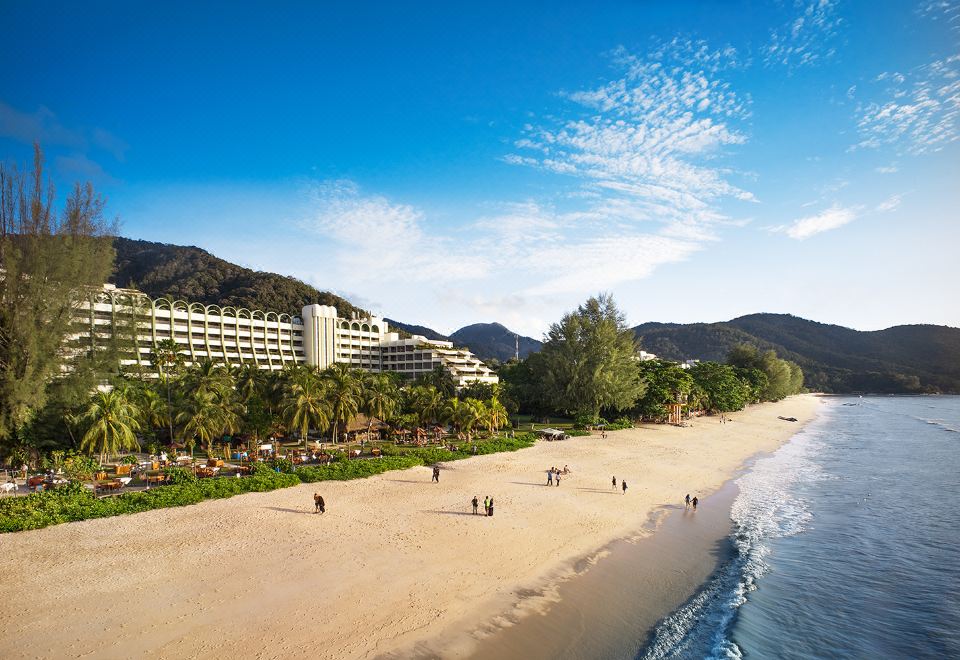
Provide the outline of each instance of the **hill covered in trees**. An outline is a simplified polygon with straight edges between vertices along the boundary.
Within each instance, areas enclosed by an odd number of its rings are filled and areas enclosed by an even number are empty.
[[[482,359],[487,360],[494,359],[504,362],[515,357],[517,346],[517,338],[515,333],[499,323],[478,323],[463,327],[451,334],[450,339],[458,345],[466,346],[475,354]],[[519,353],[521,358],[525,358],[532,353],[540,350],[541,342],[526,336],[519,336]]]
[[[834,325],[824,324],[784,314],[751,314],[727,322],[684,324],[647,323],[633,328],[643,348],[667,360],[699,359],[704,360],[724,360],[734,347],[741,344],[753,345],[762,350],[775,350],[780,357],[796,362],[804,370],[806,387],[812,390],[830,392],[920,393],[929,392],[960,392],[960,329],[945,326],[925,325],[896,326],[884,330],[865,332]]]
[[[116,256],[114,271],[109,281],[117,286],[135,288],[154,298],[168,296],[194,302],[225,305],[296,314],[307,304],[318,304],[335,306],[341,316],[349,318],[353,313],[367,313],[341,297],[317,289],[292,277],[247,269],[216,257],[197,247],[175,245],[116,237],[114,241]]]
[[[385,318],[391,329],[400,332],[404,332],[410,335],[419,335],[431,340],[450,341],[451,339],[445,335],[425,326],[405,323],[389,318]]]

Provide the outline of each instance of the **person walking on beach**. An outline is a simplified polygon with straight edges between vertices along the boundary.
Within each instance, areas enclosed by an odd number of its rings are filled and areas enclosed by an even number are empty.
[[[696,510],[698,503],[698,499],[695,495],[695,497],[693,497],[692,502],[693,509]]]
[[[488,517],[492,517],[494,514],[494,503],[493,498],[490,498],[487,513]]]
[[[323,497],[318,493],[314,493],[315,513],[319,513],[323,514],[325,511],[325,503]]]
[[[477,515],[478,513],[478,506],[479,504],[477,496],[474,496],[472,500],[473,515]]]
[[[555,484],[558,488],[560,484],[561,473],[558,469],[555,475]]]
[[[486,496],[484,500],[484,509],[485,515],[489,515],[490,501],[490,500],[489,496]]]
[[[691,498],[689,494],[687,494],[685,498],[685,508],[689,506],[691,502]]]
[[[433,466],[432,482],[436,482],[439,483],[440,470],[439,466]]]
[[[554,476],[553,469],[552,466],[547,472],[547,484],[545,484],[549,486],[553,485],[553,480]]]
[[[612,479],[612,488],[615,490],[617,487],[617,480],[615,476],[613,476]]]
[[[622,480],[621,484],[622,486],[622,490],[623,494],[625,494],[628,488],[627,483],[625,480]]]

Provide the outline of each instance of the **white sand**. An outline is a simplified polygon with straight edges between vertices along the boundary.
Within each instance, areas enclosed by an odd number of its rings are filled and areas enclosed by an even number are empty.
[[[80,522],[0,537],[0,657],[277,657],[354,658],[408,650],[415,643],[457,629],[480,627],[513,604],[516,590],[537,585],[558,569],[615,539],[635,533],[659,505],[680,501],[685,493],[704,495],[722,485],[751,455],[774,449],[802,427],[776,418],[781,415],[811,420],[820,402],[809,394],[735,413],[726,425],[713,418],[698,419],[691,428],[653,426],[555,443],[539,442],[535,448],[449,463],[433,485],[428,466],[357,481],[314,484],[127,516]],[[495,497],[494,518],[469,515],[472,495]],[[568,464],[574,472],[557,487],[544,487],[546,468]],[[327,514],[313,514],[313,491],[325,496]],[[626,496],[610,489],[612,475],[629,482]]]

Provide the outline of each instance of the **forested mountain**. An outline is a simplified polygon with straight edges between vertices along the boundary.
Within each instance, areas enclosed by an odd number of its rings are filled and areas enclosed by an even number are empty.
[[[403,331],[411,335],[419,335],[431,340],[450,341],[450,338],[428,327],[424,326],[404,323],[390,318],[385,318],[391,329]]]
[[[485,360],[496,359],[502,362],[514,358],[516,349],[516,334],[504,326],[498,323],[479,323],[464,327],[451,334],[450,338],[455,344],[468,347],[473,353]],[[525,336],[519,336],[519,353],[521,358],[525,358],[531,353],[540,350],[541,342]]]
[[[116,256],[114,271],[110,281],[118,286],[136,288],[153,297],[169,296],[192,302],[236,306],[298,315],[306,304],[334,305],[341,316],[349,318],[354,312],[361,314],[367,313],[346,300],[329,292],[323,292],[292,277],[247,269],[218,258],[199,248],[144,241],[118,237],[113,240]]]
[[[636,327],[635,331],[644,349],[668,360],[694,359],[722,361],[733,346],[744,343],[775,350],[780,357],[797,362],[804,369],[808,389],[830,392],[960,392],[960,329],[943,326],[925,325],[898,326],[879,331],[864,332],[781,314],[754,314],[719,323],[674,324],[648,323]]]

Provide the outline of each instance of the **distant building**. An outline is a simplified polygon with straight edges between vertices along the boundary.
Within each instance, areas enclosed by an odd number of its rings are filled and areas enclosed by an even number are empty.
[[[688,359],[680,362],[680,367],[683,369],[689,369],[695,366],[700,363],[700,359]]]
[[[638,353],[640,361],[647,361],[654,360],[658,359],[656,355],[645,351],[640,349],[639,354]]]
[[[388,323],[378,316],[347,319],[338,317],[336,307],[311,304],[303,308],[300,316],[219,305],[208,305],[164,298],[152,299],[141,291],[106,285],[77,307],[72,335],[68,339],[68,350],[78,352],[112,344],[120,348],[121,362],[125,367],[150,367],[149,356],[158,341],[172,339],[177,343],[188,364],[206,360],[228,365],[253,365],[260,369],[275,370],[291,364],[303,364],[321,369],[339,363],[374,372],[396,372],[413,378],[440,366],[449,372],[459,387],[477,381],[496,384],[498,377],[468,350],[455,348],[451,342],[429,340],[421,336],[401,340],[398,333],[389,331]]]

